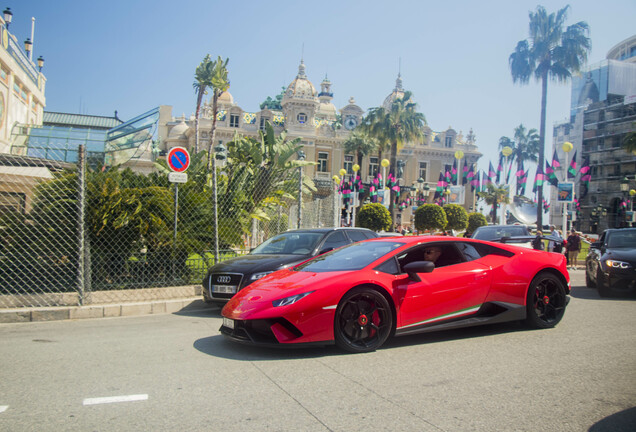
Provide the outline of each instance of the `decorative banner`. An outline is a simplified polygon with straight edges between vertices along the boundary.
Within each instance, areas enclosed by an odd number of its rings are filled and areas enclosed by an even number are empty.
[[[464,187],[460,186],[450,186],[450,192],[451,192],[448,196],[448,202],[446,203],[453,204],[458,204],[462,205],[466,202],[465,201]]]
[[[574,183],[568,182],[560,182],[557,187],[558,188],[557,197],[557,202],[573,202],[574,198]]]

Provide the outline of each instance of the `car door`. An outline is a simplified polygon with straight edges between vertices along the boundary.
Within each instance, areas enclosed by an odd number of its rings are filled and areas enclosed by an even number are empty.
[[[442,242],[437,244],[443,248],[443,254],[450,254],[455,256],[448,257],[442,266],[435,268],[431,273],[419,274],[421,281],[413,281],[408,278],[402,279],[398,287],[399,306],[398,319],[398,330],[405,330],[415,329],[472,314],[480,308],[490,289],[492,277],[491,267],[480,262],[482,258],[480,253],[467,242]],[[425,249],[429,243],[419,248]]]
[[[606,244],[607,238],[607,232],[603,232],[599,238],[597,242],[597,247],[590,247],[588,254],[586,258],[587,273],[592,280],[596,281],[598,273],[602,251]]]

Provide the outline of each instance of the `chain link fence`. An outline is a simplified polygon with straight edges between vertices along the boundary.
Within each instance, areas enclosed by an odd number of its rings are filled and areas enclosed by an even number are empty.
[[[339,218],[339,197],[330,184],[319,186],[306,176],[299,182],[303,162],[288,159],[277,163],[254,163],[234,157],[235,164],[211,159],[212,169],[207,171],[207,154],[203,152],[193,156],[186,183],[169,183],[167,165],[162,161],[156,163],[153,173],[143,174],[132,169],[106,168],[97,161],[87,161],[80,146],[77,164],[61,163],[49,159],[0,154],[0,308],[38,307],[150,300],[161,298],[162,287],[176,287],[178,297],[179,287],[183,287],[183,297],[190,296],[192,285],[199,285],[211,264],[246,253],[272,235],[298,227],[299,217],[303,228],[333,226]],[[299,188],[303,191],[303,203],[300,213],[298,207]]]

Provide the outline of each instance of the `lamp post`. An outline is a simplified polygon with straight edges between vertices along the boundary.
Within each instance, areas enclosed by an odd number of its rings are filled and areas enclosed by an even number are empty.
[[[40,55],[37,60],[38,68],[39,68],[39,72],[41,72],[44,65],[45,60],[44,60],[43,56]]]
[[[299,173],[298,196],[298,207],[297,224],[297,228],[300,229],[302,224],[302,196],[303,176],[303,172],[302,163],[299,166]],[[298,161],[303,162],[306,157],[305,152],[302,150],[297,151]]]
[[[32,50],[33,43],[32,43],[30,38],[27,38],[24,42],[24,46],[27,57],[31,58],[30,57],[30,54]]]
[[[506,167],[508,164],[508,158],[513,152],[512,147],[506,146],[502,148],[501,152],[504,157],[504,180],[507,178]],[[506,216],[506,199],[502,203],[502,209],[500,217],[501,225],[505,225],[507,223]],[[509,199],[510,188],[508,188],[508,197]]]
[[[9,26],[12,20],[12,17],[13,15],[9,7],[8,7],[3,11],[3,15],[7,30],[9,29]]]
[[[458,150],[454,153],[454,157],[458,160],[458,165],[457,163],[458,168],[457,177],[457,185],[460,185],[460,180],[462,171],[461,162],[461,161],[464,156],[464,152],[460,150]]]
[[[627,217],[627,202],[626,204],[629,187],[629,179],[625,175],[621,180],[620,185],[620,189],[623,196],[624,210],[623,212],[624,216],[624,222],[626,226],[628,224]]]
[[[338,227],[341,225],[340,221],[341,217],[338,204],[339,199],[338,198],[338,186],[340,182],[340,178],[335,174],[332,178],[334,184],[333,203],[334,221],[334,227]]]
[[[565,156],[564,175],[564,182],[567,182],[567,178],[568,160],[569,152],[573,150],[573,146],[571,142],[565,141],[562,146]],[[562,202],[562,228],[564,235],[567,233],[567,212],[568,202]]]
[[[353,184],[357,177],[357,172],[359,171],[360,167],[357,163],[352,166],[353,173],[352,188],[352,200],[353,206],[352,204],[351,219],[351,226],[355,226],[356,208],[358,204],[358,192]]]
[[[346,180],[347,169],[341,168],[339,171],[340,176],[342,180],[342,182],[345,182]],[[345,208],[346,219],[345,220],[345,225],[348,225],[350,221],[350,217],[349,219],[350,214],[347,208]],[[344,199],[343,201],[343,206],[344,204]]]
[[[636,194],[636,190],[632,189],[629,191],[630,201],[630,207],[631,215],[630,226],[633,226],[633,224],[636,219],[634,216],[634,202],[633,204]]]
[[[381,189],[385,189],[386,179],[386,168],[390,165],[390,161],[386,159],[384,159],[381,161],[382,171],[382,180]]]
[[[218,212],[218,197],[217,174],[216,168],[218,162],[220,166],[224,166],[226,158],[227,149],[221,142],[213,148],[215,154],[212,160],[213,189],[214,226],[214,233],[215,237],[214,252],[214,260],[215,264],[219,262],[219,247]]]

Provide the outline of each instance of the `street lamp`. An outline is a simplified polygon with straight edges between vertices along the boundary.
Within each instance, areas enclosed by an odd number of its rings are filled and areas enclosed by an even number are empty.
[[[381,189],[383,189],[385,188],[386,180],[386,169],[390,164],[389,160],[385,159],[384,158],[381,162],[382,170],[382,180]]]
[[[464,152],[460,150],[458,150],[454,153],[454,157],[458,160],[457,167],[458,165],[457,180],[457,185],[460,185],[460,179],[462,171],[461,162],[461,160],[464,156]]]
[[[219,144],[213,148],[215,154],[212,160],[213,192],[214,225],[214,233],[215,237],[214,250],[214,260],[215,264],[219,262],[219,250],[218,205],[217,167],[217,161],[224,166],[227,150],[221,141]]]
[[[339,227],[340,225],[340,219],[341,217],[338,204],[338,186],[340,182],[340,178],[336,175],[335,174],[332,178],[334,185],[333,203],[334,219],[334,227]]]
[[[43,56],[40,55],[37,60],[37,62],[39,69],[39,71],[40,73],[44,65],[44,60]]]
[[[302,222],[302,194],[303,178],[303,174],[302,163],[299,166],[299,174],[298,197],[298,207],[297,224],[297,228],[300,229]],[[298,159],[301,163],[305,160],[306,156],[304,150],[299,150],[297,153]]]
[[[30,38],[27,38],[24,42],[25,51],[28,57],[30,58],[30,54],[32,49],[33,43],[32,43]]]
[[[624,194],[628,192],[629,188],[629,180],[626,175],[622,180],[621,179],[620,186],[621,192],[625,193]]]
[[[352,185],[352,202],[353,202],[351,214],[351,226],[355,226],[356,208],[358,204],[358,192],[355,187],[356,186]],[[353,179],[354,183],[357,176],[357,172],[359,171],[360,167],[357,163],[352,166],[353,173],[354,171],[353,177]]]
[[[9,26],[12,20],[12,17],[13,15],[9,7],[7,7],[3,12],[5,24],[6,24],[7,30],[9,29]]]

